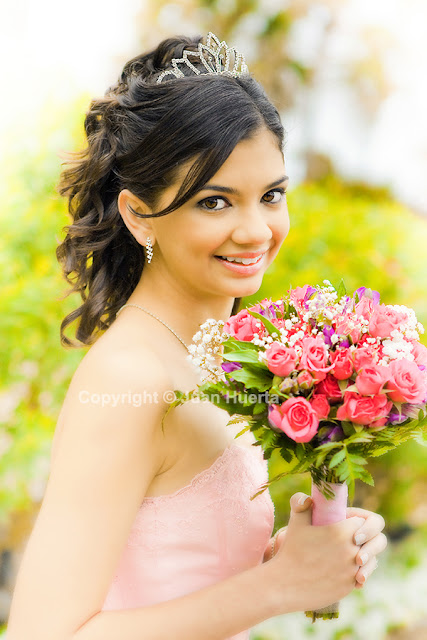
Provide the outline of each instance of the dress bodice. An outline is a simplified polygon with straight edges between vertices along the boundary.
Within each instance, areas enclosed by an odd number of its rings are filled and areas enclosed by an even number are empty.
[[[179,597],[208,586],[262,563],[264,551],[274,527],[274,505],[267,489],[251,501],[250,497],[268,480],[268,468],[260,446],[241,445],[233,441],[213,463],[209,468],[196,475],[190,484],[171,494],[145,498],[136,516],[114,577],[103,606],[103,610],[123,609],[147,606]],[[245,631],[228,640],[247,640],[250,631]]]

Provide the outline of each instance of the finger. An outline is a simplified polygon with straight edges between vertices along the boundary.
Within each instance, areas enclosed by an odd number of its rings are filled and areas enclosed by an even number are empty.
[[[388,542],[387,538],[384,533],[379,533],[379,534],[361,546],[359,551],[356,557],[356,562],[359,566],[363,566],[373,557],[384,551],[387,546]]]
[[[375,556],[369,560],[366,565],[360,568],[357,572],[355,577],[356,581],[361,584],[365,584],[367,580],[372,573],[378,566],[378,562]]]
[[[350,518],[356,516],[360,517],[364,520],[362,526],[355,532],[354,541],[357,545],[363,544],[377,535],[384,529],[385,525],[384,518],[379,514],[372,512],[364,512],[369,515],[360,515],[357,513],[350,512],[351,514]]]
[[[296,513],[300,513],[307,510],[312,504],[312,498],[306,494],[301,492],[298,492],[291,497],[291,505]]]
[[[301,492],[292,495],[290,500],[291,512],[288,526],[298,526],[310,524],[311,526],[311,520],[312,516],[311,509],[312,501],[311,497]]]

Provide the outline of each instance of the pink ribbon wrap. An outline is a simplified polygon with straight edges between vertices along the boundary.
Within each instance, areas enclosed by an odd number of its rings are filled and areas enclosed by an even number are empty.
[[[312,510],[312,526],[332,524],[346,519],[346,512],[348,500],[348,487],[346,483],[326,483],[329,488],[333,491],[335,497],[328,499],[325,497],[312,481],[311,496],[313,501]],[[332,618],[338,616],[339,602],[335,602],[323,608],[313,611],[305,613],[312,617],[313,622],[318,618]]]
[[[326,484],[334,493],[335,497],[330,499],[326,498],[312,481],[311,496],[313,501],[312,512],[312,523],[314,526],[332,524],[346,519],[346,513],[348,497],[348,487],[346,483],[341,484],[331,483]]]

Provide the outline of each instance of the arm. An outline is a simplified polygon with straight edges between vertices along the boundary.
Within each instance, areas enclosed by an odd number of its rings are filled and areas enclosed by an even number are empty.
[[[146,348],[99,349],[96,344],[85,356],[74,374],[61,411],[62,431],[52,463],[44,498],[24,553],[15,584],[8,625],[8,640],[60,640],[71,637],[74,631],[101,609],[135,517],[148,487],[162,464],[162,440],[161,419],[167,407],[161,394],[170,386],[165,366]],[[127,396],[145,392],[158,394],[158,402],[145,402],[140,406],[124,401],[104,407],[99,403],[87,402],[91,395],[104,393]]]
[[[224,640],[284,611],[286,604],[284,595],[279,611],[271,594],[271,583],[268,564],[262,564],[185,596],[151,606],[119,611],[100,611],[72,635],[72,640],[154,640]]]

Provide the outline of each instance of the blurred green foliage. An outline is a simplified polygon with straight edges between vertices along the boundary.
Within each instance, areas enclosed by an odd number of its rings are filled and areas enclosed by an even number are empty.
[[[4,205],[2,213],[3,232],[0,238],[0,256],[3,312],[0,316],[1,353],[0,372],[1,397],[0,430],[0,521],[6,521],[14,510],[28,509],[33,501],[41,498],[48,471],[51,441],[57,417],[72,375],[86,350],[65,350],[59,344],[59,325],[64,316],[81,303],[77,298],[60,299],[67,287],[61,276],[55,255],[56,241],[62,239],[61,228],[70,222],[65,204],[55,191],[60,169],[57,149],[79,148],[82,141],[82,115],[87,105],[86,97],[66,113],[62,113],[62,138],[58,141],[58,129],[45,133],[45,144],[38,147],[36,152],[17,152],[9,157],[3,173],[7,175],[7,191],[2,194]],[[346,184],[333,174],[320,181],[300,184],[287,195],[292,228],[275,262],[269,269],[259,293],[242,301],[245,305],[270,296],[278,296],[290,286],[321,282],[326,278],[336,285],[343,277],[349,291],[365,284],[381,292],[383,302],[413,306],[421,322],[427,323],[427,302],[424,295],[424,275],[427,271],[427,254],[424,249],[427,236],[427,222],[391,199],[387,192],[357,184]],[[380,511],[390,526],[398,527],[407,521],[414,526],[425,527],[425,497],[427,485],[427,450],[415,444],[408,444],[369,465],[377,487],[357,487],[355,504]],[[283,526],[287,519],[290,495],[297,490],[309,491],[309,477],[286,478],[271,489],[276,505],[276,528]],[[272,456],[270,472],[276,474],[281,463]]]

